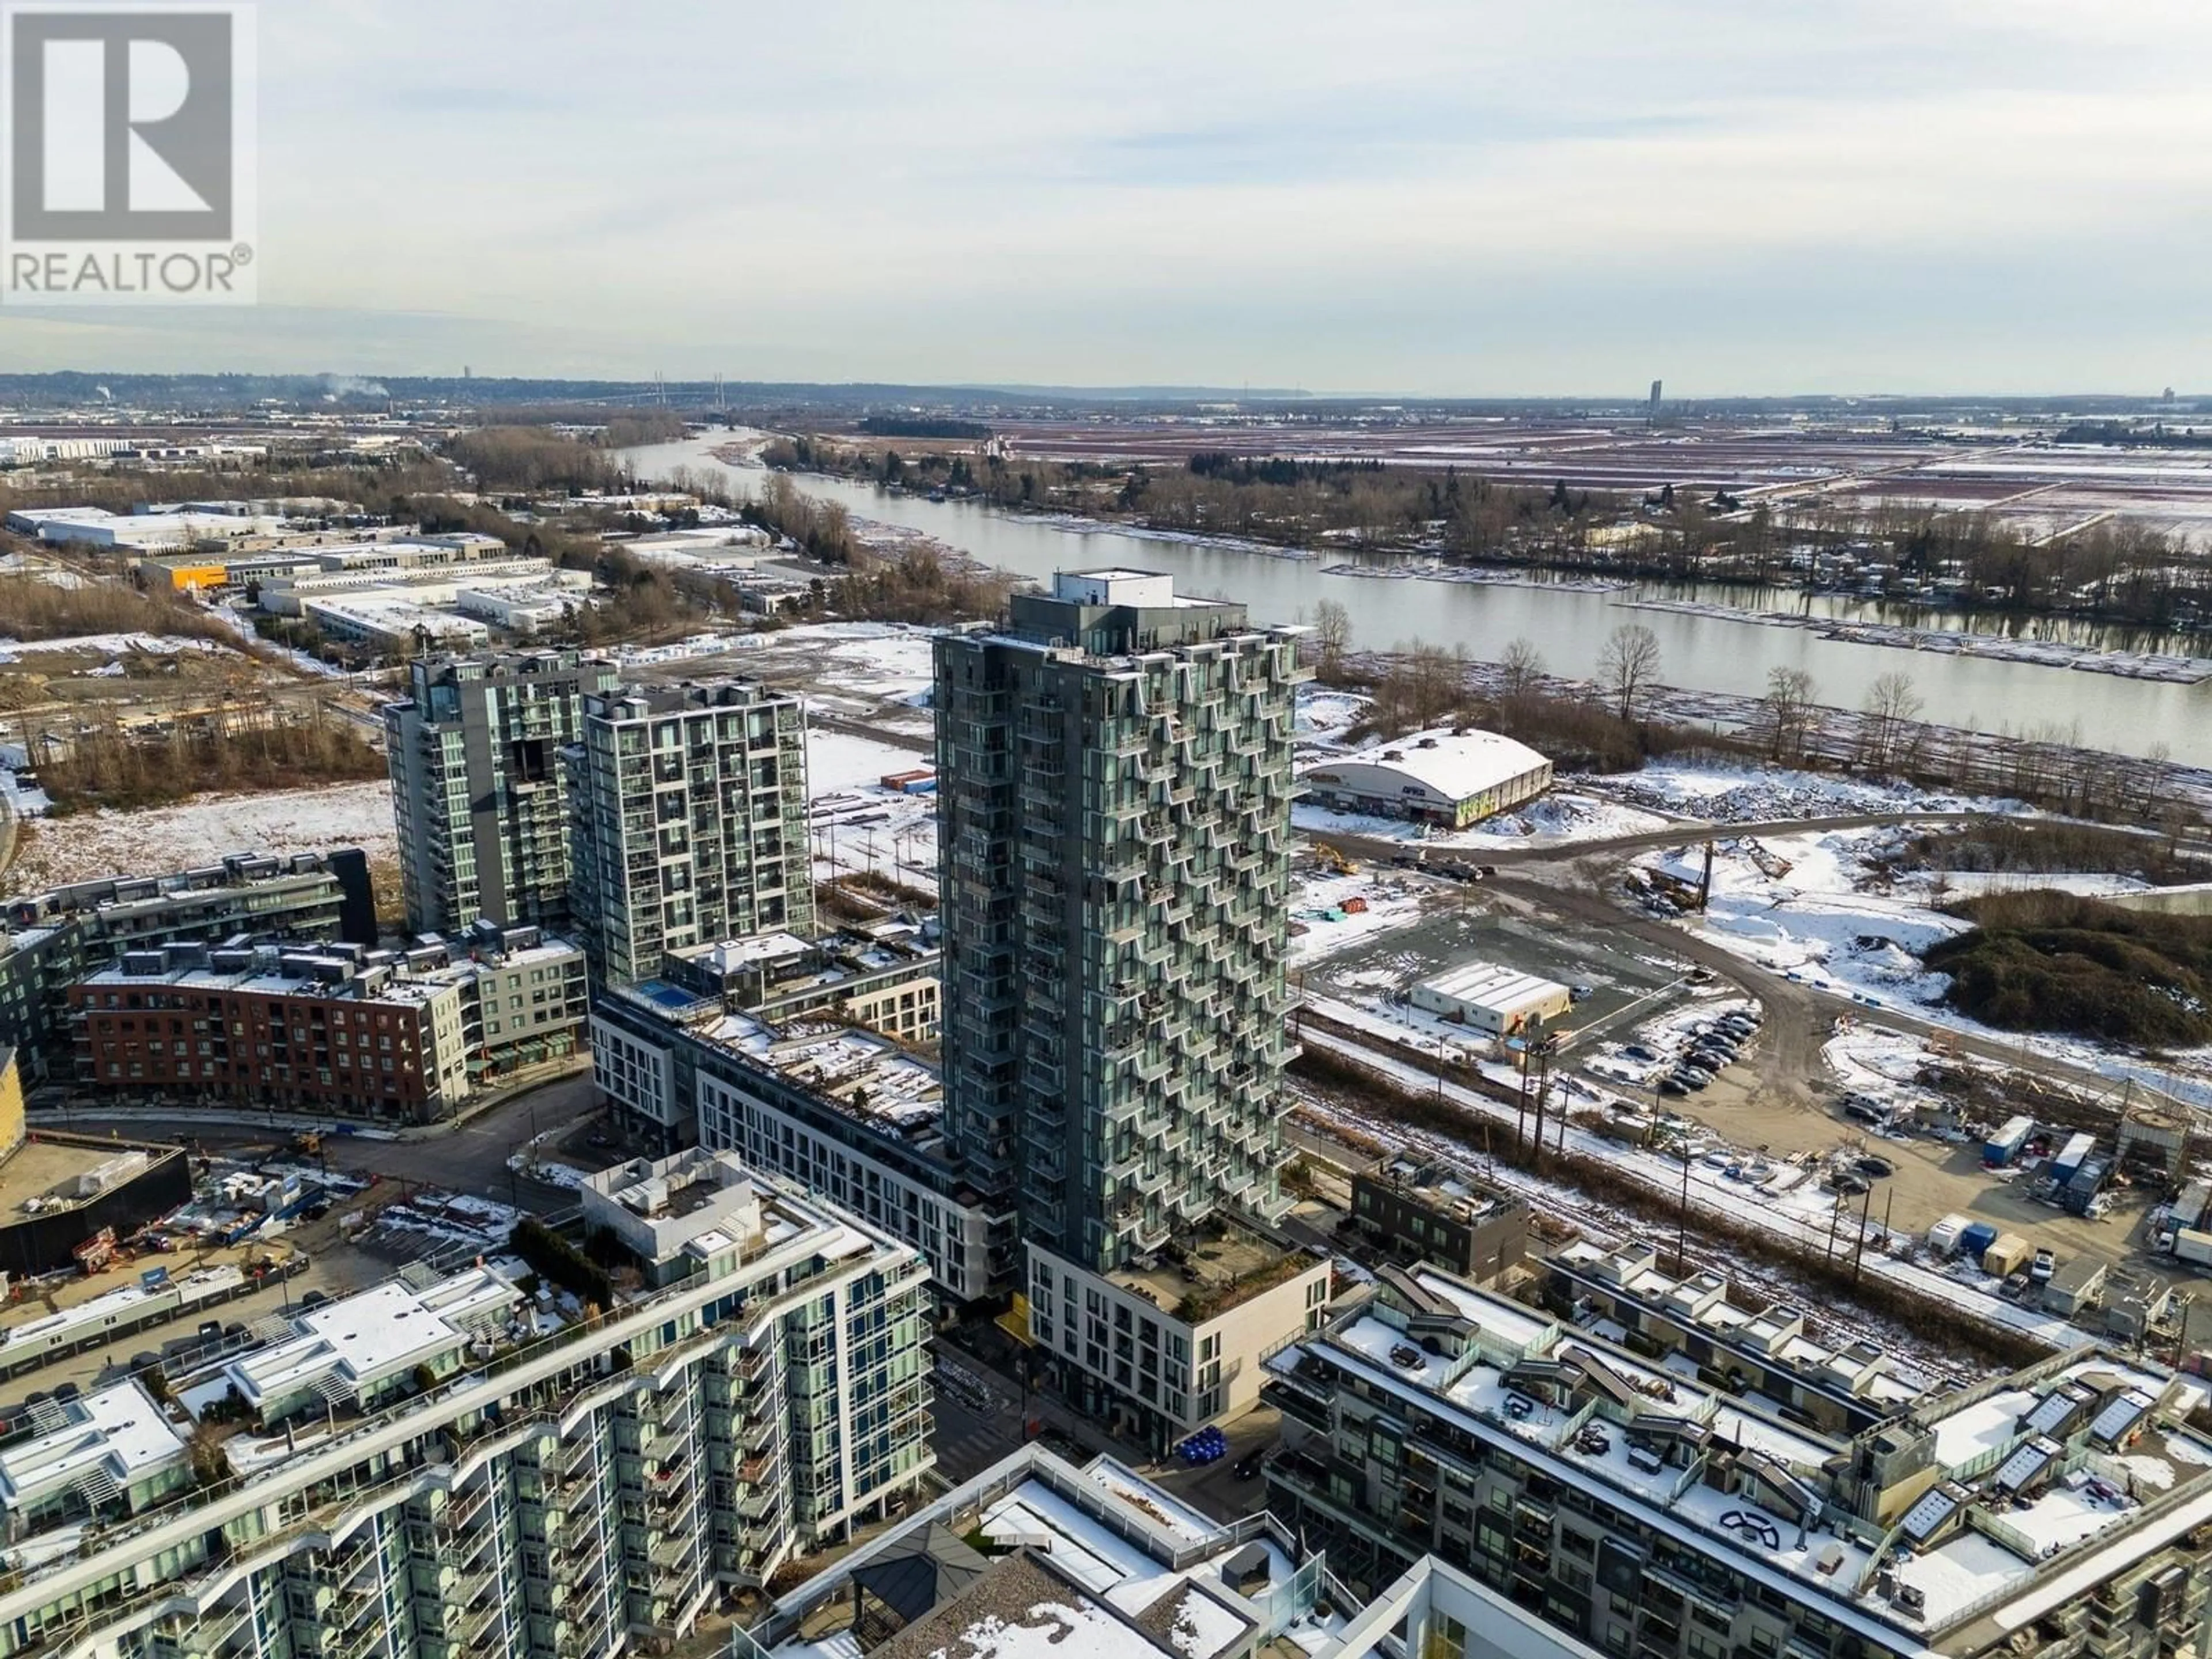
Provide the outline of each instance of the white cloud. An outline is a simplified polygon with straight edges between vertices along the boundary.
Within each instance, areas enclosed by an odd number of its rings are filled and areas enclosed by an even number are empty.
[[[2196,4],[1879,0],[1789,9],[1752,0],[1571,0],[1556,4],[1135,1],[1080,9],[973,0],[891,4],[553,7],[511,0],[263,0],[261,315],[0,320],[18,362],[204,367],[541,372],[1049,381],[1209,380],[1434,392],[1620,390],[1662,372],[1682,392],[2204,383],[2203,340],[2184,330],[2178,275],[2211,254],[2212,105],[2196,82],[2212,42],[2212,13]]]

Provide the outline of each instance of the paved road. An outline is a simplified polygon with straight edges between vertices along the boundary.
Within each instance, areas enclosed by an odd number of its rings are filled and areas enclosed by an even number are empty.
[[[1533,863],[1571,862],[1584,858],[1672,847],[1709,838],[1796,834],[1925,823],[1966,823],[1988,818],[1989,813],[1916,811],[1727,823],[1686,819],[1671,823],[1665,829],[1618,836],[1534,847],[1463,848],[1428,847],[1426,850],[1436,859],[1451,859],[1503,867]],[[1381,864],[1422,848],[1424,844],[1392,839],[1302,831],[1309,838]]]
[[[486,1196],[544,1213],[573,1206],[575,1196],[565,1188],[518,1177],[507,1166],[507,1158],[536,1133],[572,1130],[594,1112],[598,1097],[587,1073],[556,1080],[488,1109],[447,1133],[417,1139],[388,1139],[340,1135],[325,1136],[322,1158],[334,1169]],[[45,1120],[80,1133],[106,1133],[112,1129],[127,1138],[195,1139],[210,1152],[289,1142],[290,1131],[258,1128],[245,1123],[191,1125],[185,1112],[162,1133],[142,1116],[103,1120],[94,1109]]]

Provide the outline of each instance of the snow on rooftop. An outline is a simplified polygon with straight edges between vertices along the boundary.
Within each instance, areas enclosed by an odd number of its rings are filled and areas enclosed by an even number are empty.
[[[243,1396],[256,1406],[285,1398],[329,1377],[352,1389],[382,1380],[435,1355],[456,1350],[468,1340],[465,1329],[486,1314],[519,1302],[520,1294],[510,1282],[488,1267],[472,1267],[424,1291],[392,1280],[294,1317],[296,1337],[233,1359],[227,1372]]]
[[[1408,783],[1443,799],[1455,802],[1481,796],[1551,764],[1543,755],[1525,744],[1496,732],[1437,730],[1412,734],[1321,762],[1301,775],[1323,783],[1340,777],[1345,787],[1362,794],[1377,793],[1377,784],[1395,778],[1399,783],[1384,792],[1395,796]]]
[[[69,1419],[64,1425],[0,1452],[0,1509],[19,1510],[63,1487],[103,1472],[122,1488],[185,1458],[184,1438],[135,1379],[59,1406]]]
[[[811,948],[805,940],[788,932],[770,932],[722,941],[693,952],[685,952],[715,972],[726,974],[741,967],[803,955]]]
[[[1137,1631],[1097,1607],[1071,1596],[1066,1602],[1043,1601],[1029,1608],[1027,1621],[1017,1622],[986,1613],[959,1633],[956,1641],[932,1656],[933,1659],[1158,1659],[1158,1650]]]
[[[1568,995],[1567,987],[1501,964],[1475,962],[1423,981],[1423,988],[1440,997],[1449,998],[1498,1012],[1514,1012],[1530,1005],[1553,1002]]]
[[[1170,1642],[1177,1651],[1191,1659],[1208,1659],[1234,1644],[1250,1627],[1243,1618],[1196,1586],[1191,1584],[1182,1593],[1170,1633]]]
[[[2004,1446],[2019,1435],[2018,1421],[2036,1405],[2036,1396],[2026,1389],[2003,1389],[1934,1421],[1936,1462],[1945,1470],[1955,1469]]]
[[[1079,1509],[1041,1481],[1030,1480],[991,1505],[983,1515],[981,1529],[999,1542],[1048,1535],[1052,1541],[1049,1553],[1055,1570],[1127,1613],[1152,1605],[1181,1575]]]
[[[1212,1539],[1222,1531],[1222,1527],[1111,1459],[1102,1457],[1084,1471],[1088,1478],[1188,1542],[1199,1543]]]

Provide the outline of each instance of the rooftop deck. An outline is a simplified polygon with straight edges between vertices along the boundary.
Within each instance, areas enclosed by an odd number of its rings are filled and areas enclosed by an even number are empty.
[[[1417,1288],[1470,1322],[1463,1346],[1409,1330],[1413,1316],[1377,1297],[1319,1338],[1336,1362],[1378,1389],[1458,1417],[1480,1437],[1511,1437],[1532,1462],[1576,1484],[1594,1484],[1637,1500],[1662,1528],[1691,1528],[1748,1567],[1800,1581],[1851,1613],[1925,1636],[1957,1626],[2049,1580],[2052,1563],[2071,1555],[2088,1561],[2107,1543],[2124,1547],[2141,1527],[2178,1534],[2200,1499],[2212,1505],[2212,1443],[2180,1425],[2201,1396],[2197,1382],[2102,1356],[2074,1357],[2021,1375],[2015,1386],[1970,1393],[1907,1421],[1929,1432],[1940,1474],[1955,1495],[1939,1503],[1933,1489],[1887,1529],[1854,1519],[1828,1498],[1832,1459],[1839,1468],[1849,1443],[1784,1423],[1741,1398],[1706,1387],[1437,1273],[1414,1273]],[[1705,1478],[1723,1452],[1754,1473],[1758,1498]],[[1878,1595],[1878,1566],[1918,1595],[1917,1607]],[[1549,1391],[1563,1364],[1579,1378],[1571,1393]],[[1269,1361],[1278,1373],[1296,1376],[1295,1348]],[[1667,1454],[1686,1434],[1695,1455]]]

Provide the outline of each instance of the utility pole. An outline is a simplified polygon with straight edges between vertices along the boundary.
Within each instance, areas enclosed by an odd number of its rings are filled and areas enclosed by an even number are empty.
[[[1678,1246],[1675,1267],[1678,1275],[1686,1276],[1686,1232],[1690,1163],[1686,1143],[1678,1146],[1677,1151],[1681,1159],[1682,1170],[1678,1224]]]

